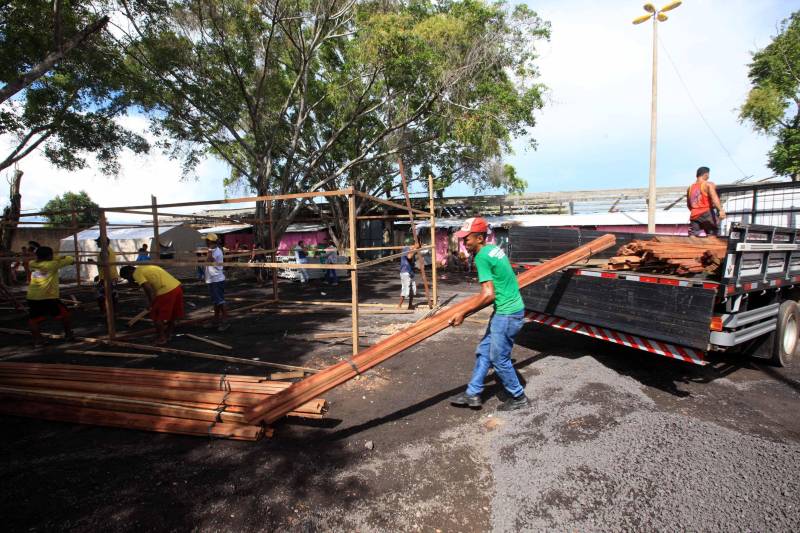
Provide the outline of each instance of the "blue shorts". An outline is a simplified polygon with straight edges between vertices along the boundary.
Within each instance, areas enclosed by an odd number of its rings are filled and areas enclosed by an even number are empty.
[[[213,282],[208,284],[209,292],[213,305],[222,305],[225,303],[224,294],[224,280],[219,282]]]

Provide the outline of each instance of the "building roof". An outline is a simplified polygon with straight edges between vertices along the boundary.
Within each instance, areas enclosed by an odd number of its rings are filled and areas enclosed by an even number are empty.
[[[127,228],[123,227],[119,228],[110,227],[107,232],[108,238],[112,240],[132,240],[153,238],[153,227],[137,227]],[[82,231],[77,234],[78,240],[94,240],[100,237],[99,225]],[[171,225],[159,226],[158,230],[159,236],[175,228],[181,226],[179,225]],[[72,235],[64,239],[73,240]]]
[[[496,227],[516,225],[526,227],[596,226],[612,226],[647,225],[647,211],[580,214],[508,215],[488,216],[484,217],[491,226]],[[664,225],[679,224],[688,224],[688,213],[684,208],[675,210],[660,210],[656,212],[656,224]],[[436,223],[436,228],[460,228],[468,217],[456,217],[454,218],[437,218]],[[416,228],[427,228],[431,226],[427,220],[416,223]],[[396,225],[410,224],[408,221],[396,221]]]

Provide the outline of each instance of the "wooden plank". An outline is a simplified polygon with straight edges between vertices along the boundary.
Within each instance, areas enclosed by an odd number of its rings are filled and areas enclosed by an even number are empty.
[[[128,327],[131,327],[146,316],[150,311],[149,309],[144,309],[146,310],[143,310],[128,321],[127,324]]]
[[[248,409],[244,415],[248,423],[264,422],[268,424],[282,417],[299,405],[345,382],[431,336],[449,327],[454,316],[468,316],[487,306],[480,295],[477,294],[455,305],[444,308],[437,313],[414,324],[410,327],[393,334],[349,359],[329,367],[317,374],[305,379],[270,397],[260,404]],[[518,285],[524,287],[558,270],[585,259],[600,251],[614,246],[615,242],[613,235],[607,235],[518,275]]]
[[[348,198],[348,224],[350,245],[351,281],[351,335],[352,355],[357,355],[359,348],[359,340],[358,329],[359,325],[358,280],[357,264],[358,260],[357,253],[356,212],[355,194],[351,194]]]
[[[67,349],[64,353],[79,355],[100,356],[126,358],[157,358],[159,355],[151,354],[147,354],[123,352],[113,352],[95,351],[87,350]]]
[[[203,337],[196,335],[188,333],[179,334],[185,336],[185,337],[200,341],[215,346],[229,350],[233,350],[233,347],[229,345]]]

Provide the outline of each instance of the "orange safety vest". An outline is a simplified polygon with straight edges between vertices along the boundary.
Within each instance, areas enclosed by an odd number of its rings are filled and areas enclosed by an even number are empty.
[[[710,211],[711,207],[710,199],[708,194],[702,190],[701,183],[694,183],[689,189],[689,204],[691,209],[690,214],[690,220],[693,220],[699,217],[703,214]]]

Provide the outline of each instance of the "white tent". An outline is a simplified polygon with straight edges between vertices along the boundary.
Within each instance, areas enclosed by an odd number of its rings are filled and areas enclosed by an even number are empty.
[[[154,238],[152,227],[123,228],[112,228],[108,230],[110,247],[117,255],[117,261],[135,261],[140,247],[145,244],[148,246],[148,251],[152,251]],[[159,226],[159,240],[162,257],[168,257],[176,252],[193,252],[204,244],[201,234],[196,230],[185,224]],[[79,252],[99,252],[99,248],[95,240],[100,236],[99,227],[94,227],[77,233]],[[60,251],[62,255],[69,255],[74,253],[74,240],[72,235],[60,240]],[[92,280],[97,274],[97,266],[85,264],[81,266],[81,280]],[[74,278],[75,269],[64,269],[61,277],[67,279]]]

